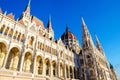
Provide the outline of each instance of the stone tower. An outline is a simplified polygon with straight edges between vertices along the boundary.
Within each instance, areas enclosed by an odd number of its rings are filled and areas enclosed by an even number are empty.
[[[85,78],[84,76],[85,80],[98,80],[97,77],[97,69],[96,62],[94,54],[94,46],[91,35],[90,34],[85,23],[83,17],[82,20],[82,50],[84,61],[84,74]]]

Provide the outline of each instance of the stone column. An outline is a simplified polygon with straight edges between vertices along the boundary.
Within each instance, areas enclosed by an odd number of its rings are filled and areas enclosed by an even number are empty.
[[[44,58],[43,61],[43,72],[42,74],[45,78],[46,74],[46,64]]]
[[[58,61],[58,77],[60,77],[60,63]]]
[[[7,51],[3,64],[3,68],[5,68],[5,66],[6,66],[9,53],[9,51]]]
[[[36,71],[36,60],[37,58],[35,54],[34,58],[33,67],[33,75],[35,75]]]
[[[66,73],[66,65],[64,63],[64,78],[65,80],[67,76]]]
[[[50,76],[52,80],[53,74],[53,70],[52,63],[50,61],[51,66],[50,64]]]
[[[24,57],[24,54],[22,54],[21,57],[21,62],[19,71],[22,72],[23,64],[25,55]]]

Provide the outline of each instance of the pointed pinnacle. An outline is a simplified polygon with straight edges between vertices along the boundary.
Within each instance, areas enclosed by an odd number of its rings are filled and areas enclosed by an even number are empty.
[[[66,32],[70,31],[69,30],[67,23],[66,26]]]
[[[30,7],[31,0],[29,0],[28,5]]]
[[[84,20],[82,16],[82,25],[86,25]]]

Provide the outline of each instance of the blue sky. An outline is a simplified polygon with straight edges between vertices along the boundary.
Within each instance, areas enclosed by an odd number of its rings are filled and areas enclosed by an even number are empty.
[[[81,46],[82,40],[81,21],[81,17],[83,17],[92,36],[95,43],[95,38],[94,34],[97,34],[100,41],[103,47],[107,58],[110,63],[113,64],[114,67],[119,76],[120,76],[120,35],[120,0],[31,0],[31,15],[37,16],[39,18],[43,21],[45,26],[47,25],[47,23],[49,15],[51,15],[52,19],[52,23],[55,35],[55,39],[59,39],[65,30],[66,26],[66,23],[69,27],[69,30],[74,33],[79,41],[79,42]],[[7,13],[13,12],[13,15],[14,13],[16,20],[21,15],[25,8],[28,2],[28,0],[0,0],[0,7],[1,7],[3,11],[7,11]]]

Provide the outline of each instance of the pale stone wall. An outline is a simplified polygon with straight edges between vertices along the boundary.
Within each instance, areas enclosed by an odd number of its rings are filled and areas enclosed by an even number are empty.
[[[52,80],[53,80],[54,77],[55,80],[66,79],[76,79],[79,77],[74,77],[79,74],[73,74],[77,72],[74,71],[75,68],[76,70],[80,67],[79,66],[74,60],[78,60],[79,58],[78,56],[77,58],[75,53],[74,53],[69,49],[64,46],[60,41],[56,42],[55,41],[43,36],[44,35],[39,35],[38,32],[39,28],[34,25],[36,23],[31,23],[29,22],[24,25],[19,23],[19,21],[15,21],[12,19],[6,16],[6,14],[2,14],[0,13],[0,55],[0,80],[4,79],[5,80],[46,80],[46,77]],[[68,71],[65,70],[68,68]],[[26,19],[27,18],[23,19],[26,20]],[[67,75],[66,73],[67,71]],[[68,74],[68,78],[67,76]]]

